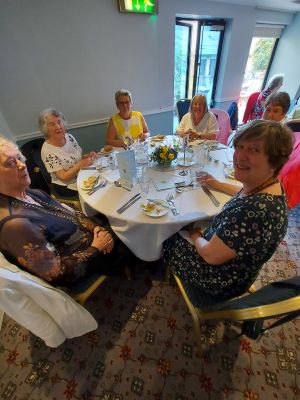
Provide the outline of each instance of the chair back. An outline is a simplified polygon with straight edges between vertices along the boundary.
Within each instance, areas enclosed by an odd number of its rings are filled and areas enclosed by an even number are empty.
[[[208,110],[216,115],[216,116],[219,128],[219,132],[217,135],[217,140],[221,143],[227,146],[227,142],[231,132],[230,118],[227,112],[221,109],[215,108],[211,108]]]
[[[292,120],[289,120],[286,124],[289,128],[293,130],[293,132],[300,132],[300,119],[296,119]]]
[[[233,101],[230,105],[227,111],[228,114],[230,118],[230,122],[231,128],[232,130],[236,130],[238,123],[238,107],[237,102]]]
[[[243,121],[244,124],[253,119],[253,114],[256,102],[260,94],[260,92],[253,92],[249,97],[247,102],[246,107],[244,112]]]
[[[44,138],[38,138],[30,141],[21,146],[22,153],[26,158],[26,164],[31,181],[30,187],[34,189],[40,189],[50,194],[50,189],[51,179],[50,175],[46,169],[43,162],[41,158],[41,149],[44,142]]]
[[[185,98],[183,99],[178,100],[176,104],[177,114],[179,122],[180,122],[182,118],[189,110],[190,105],[191,101],[191,99]]]

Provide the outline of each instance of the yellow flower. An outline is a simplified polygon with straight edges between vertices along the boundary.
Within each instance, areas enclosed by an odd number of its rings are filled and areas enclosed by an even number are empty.
[[[163,146],[162,149],[163,152],[166,153],[168,152],[168,147],[167,146]]]
[[[161,159],[165,159],[165,154],[164,153],[160,153],[160,155],[159,155]]]
[[[172,160],[174,159],[174,156],[171,152],[168,157],[171,161]]]

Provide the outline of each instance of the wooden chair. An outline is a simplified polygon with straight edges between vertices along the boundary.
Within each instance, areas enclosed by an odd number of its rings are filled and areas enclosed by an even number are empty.
[[[196,343],[197,341],[197,356],[202,357],[201,324],[207,320],[219,320],[242,321],[257,319],[264,319],[290,313],[300,309],[300,277],[297,277],[268,285],[250,294],[224,302],[216,302],[216,300],[204,293],[198,288],[187,283],[181,280],[175,275],[174,276],[177,284],[191,314],[194,324]],[[298,286],[298,289],[290,287],[290,281]],[[283,286],[276,286],[280,284],[281,282]]]

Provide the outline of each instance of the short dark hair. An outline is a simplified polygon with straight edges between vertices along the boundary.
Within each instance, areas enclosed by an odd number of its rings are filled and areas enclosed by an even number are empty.
[[[290,107],[290,97],[288,93],[286,92],[277,92],[269,95],[266,100],[266,104],[265,107],[266,107],[271,104],[275,106],[280,106],[285,114],[287,113]]]
[[[241,140],[257,140],[264,139],[265,143],[265,152],[268,157],[268,160],[272,168],[274,168],[274,176],[277,176],[282,167],[288,160],[293,148],[294,136],[292,131],[288,127],[284,126],[278,122],[263,120],[253,120],[242,126],[235,135],[233,142],[235,148]]]

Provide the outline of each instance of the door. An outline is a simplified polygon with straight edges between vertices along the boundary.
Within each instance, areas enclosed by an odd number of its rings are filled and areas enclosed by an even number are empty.
[[[207,20],[187,19],[177,18],[175,30],[175,59],[174,82],[174,96],[175,104],[178,99],[186,97],[191,98],[197,93],[202,93],[206,94],[208,103],[213,107],[215,90],[217,81],[218,69],[222,47],[225,25],[225,20]]]
[[[174,103],[176,104],[177,101],[188,96],[189,73],[188,75],[190,60],[191,34],[191,26],[182,22],[177,22],[175,29],[175,59],[174,82]]]

